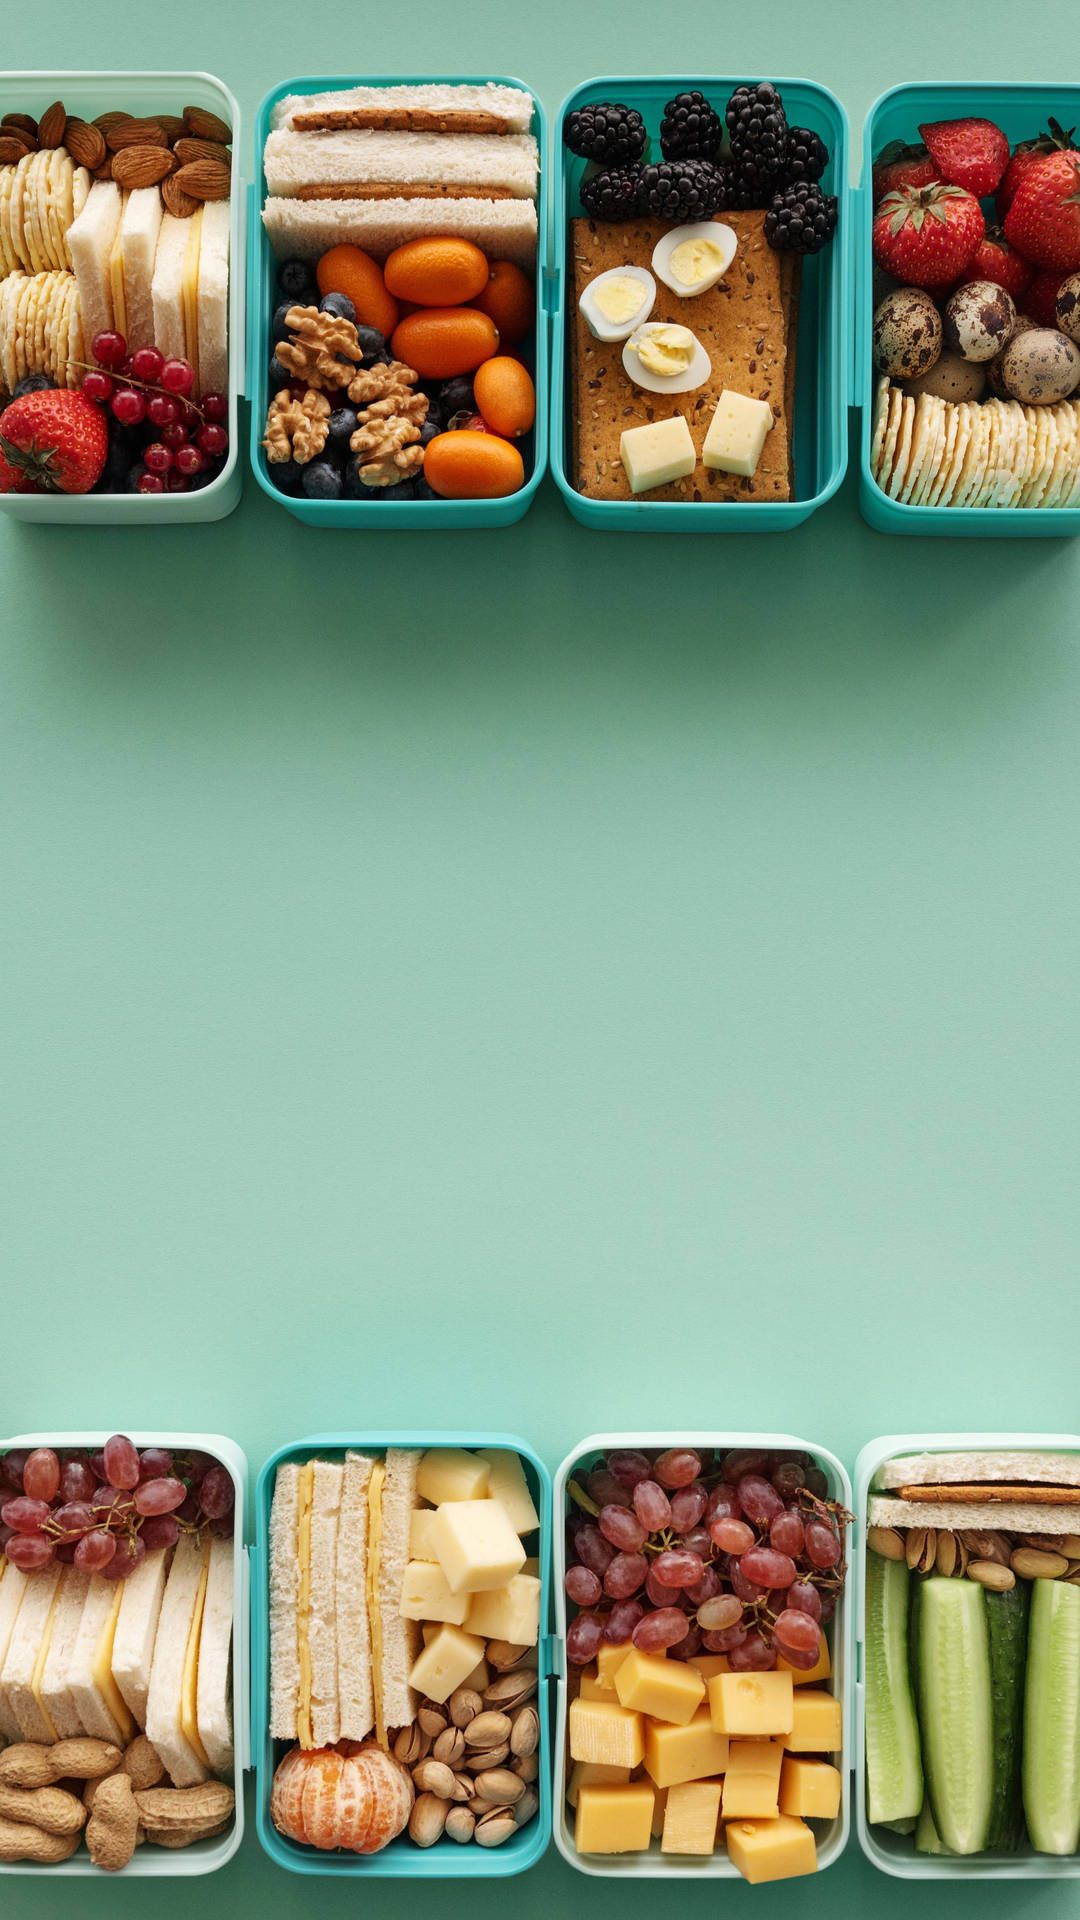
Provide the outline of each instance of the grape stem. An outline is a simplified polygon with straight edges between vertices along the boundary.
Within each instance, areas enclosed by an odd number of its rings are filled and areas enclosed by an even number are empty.
[[[568,1492],[572,1500],[584,1511],[594,1517],[599,1516],[600,1508],[585,1491],[583,1487],[575,1479],[569,1479],[568,1484]]]

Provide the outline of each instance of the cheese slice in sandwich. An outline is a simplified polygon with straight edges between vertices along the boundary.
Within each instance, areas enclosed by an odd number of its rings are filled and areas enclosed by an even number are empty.
[[[112,1656],[115,1632],[123,1596],[124,1581],[110,1581],[98,1574],[91,1577],[75,1642],[67,1669],[67,1682],[73,1706],[87,1734],[123,1746],[132,1738],[136,1727],[112,1675]]]
[[[199,1637],[208,1578],[209,1544],[192,1534],[182,1534],[174,1551],[158,1622],[147,1704],[146,1733],[176,1787],[199,1785],[208,1778],[209,1766],[197,1730],[197,1674]]]
[[[154,1645],[170,1559],[169,1551],[157,1551],[146,1556],[135,1570],[122,1583],[122,1597],[116,1625],[111,1661],[113,1677],[127,1708],[140,1729],[145,1727]]]
[[[228,295],[230,228],[231,215],[229,200],[205,203],[202,212],[202,229],[198,272],[196,353],[191,365],[198,367],[198,393],[228,392]]]
[[[165,213],[161,222],[157,243],[151,289],[155,346],[166,357],[187,358],[187,347],[183,293],[184,268],[190,233],[190,221]]]
[[[115,323],[110,261],[122,213],[122,197],[120,187],[113,181],[94,182],[80,213],[68,229],[67,240],[77,284],[85,339],[89,343],[98,332],[113,329]]]
[[[29,1741],[51,1744],[56,1740],[56,1731],[39,1702],[40,1679],[50,1644],[55,1606],[63,1567],[54,1561],[50,1566],[29,1576],[10,1638],[0,1681],[7,1707],[19,1728],[21,1737]]]
[[[164,207],[158,186],[131,190],[127,195],[118,232],[119,264],[124,325],[122,329],[130,353],[142,346],[154,344],[154,319],[152,289],[155,256]],[[112,276],[114,312],[116,308],[117,274],[115,267]]]
[[[79,1736],[84,1730],[68,1681],[92,1576],[68,1565],[64,1570],[54,1614],[51,1639],[37,1691],[39,1704],[60,1739]]]
[[[367,1737],[375,1723],[371,1630],[367,1584],[370,1487],[375,1464],[372,1457],[349,1451],[345,1457],[336,1569],[339,1721],[341,1738],[358,1741]]]
[[[458,83],[399,84],[385,87],[366,85],[318,94],[284,96],[272,110],[272,127],[306,131],[360,128],[499,135],[528,132],[535,107],[531,95],[522,89],[489,82],[482,84]]]
[[[275,255],[282,259],[294,257],[313,262],[329,249],[344,242],[354,242],[382,263],[397,246],[413,239],[444,234],[471,240],[493,260],[509,260],[532,272],[536,267],[538,227],[535,201],[521,198],[497,199],[447,197],[308,199],[278,196],[267,197],[261,218]]]
[[[198,1656],[196,1715],[199,1740],[212,1770],[220,1776],[231,1772],[234,1760],[230,1682],[234,1584],[234,1544],[231,1538],[211,1538]]]
[[[124,215],[130,195],[126,192],[121,194],[121,212],[115,230],[108,258],[108,293],[113,315],[113,327],[127,340],[127,320],[124,273],[123,228]]]
[[[5,1558],[0,1559],[0,1740],[17,1741],[22,1739],[22,1730],[7,1701],[7,1694],[2,1678],[9,1646],[15,1623],[29,1577]]]
[[[264,173],[269,194],[311,198],[388,197],[536,198],[540,150],[533,135],[516,133],[502,138],[471,134],[450,135],[364,131],[306,134],[283,129],[269,134],[264,149]]]
[[[370,1608],[376,1736],[381,1746],[389,1747],[388,1732],[413,1723],[418,1698],[408,1683],[419,1645],[418,1623],[400,1616],[402,1589],[409,1558],[412,1514],[417,1504],[416,1480],[422,1452],[388,1447],[384,1462],[374,1466],[369,1491],[368,1591]]]

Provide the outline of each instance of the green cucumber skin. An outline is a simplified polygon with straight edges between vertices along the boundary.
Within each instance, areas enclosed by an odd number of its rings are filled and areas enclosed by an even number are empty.
[[[936,1830],[945,1846],[956,1854],[969,1855],[985,1849],[993,1804],[994,1769],[989,1645],[984,1588],[970,1580],[933,1576],[923,1581],[918,1614],[920,1720],[927,1793]]]
[[[1058,1855],[1072,1855],[1080,1842],[1080,1588],[1056,1580],[1036,1579],[1032,1584],[1025,1699],[1022,1772],[1024,1809],[1031,1843],[1036,1852]]]
[[[923,1783],[918,1722],[911,1691],[908,1654],[908,1604],[910,1576],[906,1565],[867,1551],[866,1568],[865,1679],[866,1765],[868,1816],[872,1824],[916,1819],[922,1803]]]
[[[1021,1579],[1007,1592],[986,1591],[986,1602],[991,1672],[994,1768],[993,1807],[987,1841],[989,1850],[1016,1852],[1025,1838],[1021,1773],[1023,1714],[1031,1591],[1029,1583]]]
[[[936,1830],[928,1797],[924,1804],[915,1828],[915,1845],[916,1851],[932,1855],[951,1855],[951,1850],[943,1844]]]

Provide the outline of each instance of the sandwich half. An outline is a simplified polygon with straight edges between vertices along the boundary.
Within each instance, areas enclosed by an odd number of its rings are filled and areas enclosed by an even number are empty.
[[[39,1693],[40,1703],[59,1739],[80,1735],[85,1731],[69,1685],[73,1657],[92,1577],[71,1565],[64,1569],[53,1617],[51,1638],[43,1669]]]
[[[401,1617],[402,1586],[409,1559],[412,1513],[417,1504],[416,1479],[422,1454],[418,1451],[388,1448],[384,1463],[376,1463],[370,1486],[369,1567],[376,1732],[380,1745],[388,1745],[387,1732],[413,1723],[418,1699],[408,1680],[421,1642],[417,1622]]]
[[[49,1567],[29,1575],[9,1640],[3,1668],[0,1674],[0,1693],[22,1739],[49,1744],[55,1743],[56,1732],[40,1700],[41,1679],[51,1639],[52,1626],[63,1567],[54,1561]]]
[[[886,1462],[876,1477],[869,1503],[868,1524],[875,1527],[999,1530],[1062,1536],[1080,1534],[1080,1454],[1003,1451],[903,1455]]]
[[[210,1766],[198,1743],[194,1701],[197,1684],[198,1649],[209,1568],[209,1543],[191,1534],[182,1534],[175,1549],[158,1620],[147,1704],[146,1732],[176,1788],[197,1785],[209,1778]]]
[[[0,1740],[17,1741],[22,1738],[21,1728],[7,1701],[7,1691],[3,1678],[8,1650],[21,1602],[30,1577],[13,1565],[5,1556],[0,1561]]]
[[[115,326],[124,336],[130,353],[142,346],[154,344],[154,320],[152,286],[156,250],[163,213],[163,206],[158,186],[131,190],[125,195],[122,213],[110,253],[110,282]]]
[[[264,151],[264,170],[269,194],[308,199],[393,198],[535,198],[539,158],[537,142],[531,134],[516,134],[501,138],[472,134],[450,135],[364,131],[306,134],[284,129],[269,134]]]
[[[307,199],[271,195],[263,204],[263,223],[276,257],[314,261],[335,245],[351,241],[382,263],[396,247],[411,239],[439,235],[469,238],[492,259],[512,261],[526,270],[536,271],[538,226],[535,202],[530,199],[446,198],[383,198]]]
[[[135,1724],[112,1675],[112,1656],[117,1623],[123,1599],[124,1581],[109,1581],[98,1573],[90,1579],[75,1640],[66,1671],[67,1683],[73,1708],[87,1734],[123,1746],[135,1733]]]
[[[272,126],[304,132],[353,128],[425,132],[503,135],[528,131],[535,107],[531,95],[522,89],[489,82],[483,84],[453,83],[402,84],[389,86],[364,85],[322,94],[286,95],[272,111]]]
[[[234,1572],[234,1544],[231,1538],[214,1538],[210,1540],[209,1563],[199,1645],[196,1693],[196,1716],[198,1737],[211,1769],[220,1776],[231,1772],[234,1761],[231,1697],[231,1660]]]
[[[98,332],[113,329],[115,322],[110,262],[122,213],[121,188],[113,181],[94,182],[80,213],[68,230],[67,241],[78,288],[85,341],[91,342]]]
[[[229,200],[205,203],[203,210],[197,286],[197,324],[193,358],[190,350],[187,357],[198,370],[198,393],[228,392],[228,284],[231,211]]]
[[[367,1569],[370,1483],[375,1464],[372,1457],[349,1451],[345,1459],[340,1523],[338,1536],[336,1582],[339,1719],[341,1739],[363,1741],[375,1725],[375,1713]]]
[[[137,1725],[145,1729],[154,1646],[171,1553],[162,1551],[147,1555],[136,1569],[122,1582],[122,1596],[116,1624],[111,1661],[112,1673],[121,1696]]]
[[[166,357],[187,358],[187,345],[184,302],[184,272],[190,236],[191,221],[164,213],[159,230],[151,286],[155,346]]]

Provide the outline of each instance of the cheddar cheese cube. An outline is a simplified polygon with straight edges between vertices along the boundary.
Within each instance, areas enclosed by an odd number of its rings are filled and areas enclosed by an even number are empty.
[[[616,1697],[613,1689],[602,1684],[595,1670],[583,1669],[580,1676],[578,1697],[587,1700],[601,1700],[614,1701]]]
[[[655,1801],[652,1825],[652,1835],[657,1838],[662,1837],[668,1794],[668,1788],[657,1788],[655,1795]]]
[[[730,1671],[729,1657],[725,1654],[706,1654],[692,1657],[686,1663],[700,1672],[707,1682],[718,1674]]]
[[[710,1855],[714,1852],[721,1797],[721,1784],[714,1779],[673,1784],[668,1791],[661,1843],[662,1853]]]
[[[631,1650],[633,1644],[629,1641],[619,1645],[604,1644],[600,1647],[597,1657],[596,1666],[598,1681],[614,1698],[614,1675]]]
[[[779,1786],[784,1750],[779,1744],[769,1740],[734,1740],[730,1743],[728,1764],[724,1782],[724,1820],[735,1818],[775,1818],[779,1812],[778,1800]]]
[[[804,1688],[794,1696],[793,1723],[784,1740],[784,1744],[790,1751],[817,1753],[839,1752],[842,1745],[842,1711],[840,1701],[825,1690]]]
[[[728,1737],[717,1733],[713,1727],[708,1704],[703,1704],[685,1727],[648,1720],[645,1727],[645,1766],[655,1784],[662,1788],[723,1773],[728,1763]]]
[[[416,1484],[418,1495],[436,1507],[445,1502],[474,1501],[481,1499],[488,1494],[490,1474],[488,1462],[479,1456],[459,1448],[440,1447],[431,1449],[423,1455],[418,1468]]]
[[[702,1676],[683,1662],[657,1658],[636,1648],[632,1648],[614,1674],[615,1690],[622,1705],[660,1720],[678,1725],[687,1725],[705,1697],[706,1683]]]
[[[538,1577],[522,1572],[513,1576],[504,1588],[476,1593],[472,1596],[465,1624],[468,1630],[489,1639],[504,1640],[520,1646],[535,1646],[539,1640],[541,1582]]]
[[[654,1790],[650,1782],[640,1781],[624,1785],[585,1785],[579,1791],[575,1831],[575,1843],[579,1853],[610,1854],[647,1850],[650,1844],[654,1807]]]
[[[579,1697],[571,1703],[569,1711],[570,1756],[572,1760],[634,1768],[640,1764],[645,1753],[641,1715],[625,1708],[615,1701],[585,1700]]]
[[[821,1760],[800,1758],[785,1752],[780,1778],[779,1809],[784,1815],[823,1819],[834,1819],[840,1811],[842,1780],[839,1770],[829,1763]]]
[[[792,1667],[780,1656],[777,1663],[779,1669],[792,1672],[793,1686],[812,1685],[822,1680],[831,1678],[832,1672],[830,1653],[826,1638],[822,1636],[817,1660],[812,1668],[800,1670]]]
[[[765,1737],[790,1734],[794,1724],[794,1695],[791,1674],[774,1670],[761,1672],[720,1673],[707,1682],[713,1726],[718,1731],[732,1736]]]
[[[445,1501],[436,1510],[430,1530],[438,1561],[453,1592],[471,1594],[505,1588],[520,1570],[526,1556],[524,1549],[503,1508],[496,1500],[456,1498]],[[491,1637],[509,1637],[495,1631]],[[486,1475],[487,1465],[480,1462]]]
[[[576,1762],[572,1767],[567,1784],[566,1797],[571,1807],[576,1809],[581,1788],[587,1785],[627,1785],[630,1780],[630,1767],[611,1766],[593,1763]]]
[[[817,1863],[815,1839],[812,1830],[801,1820],[781,1815],[777,1819],[731,1821],[725,1829],[728,1854],[734,1864],[749,1882],[755,1884],[808,1874],[816,1870]]]

